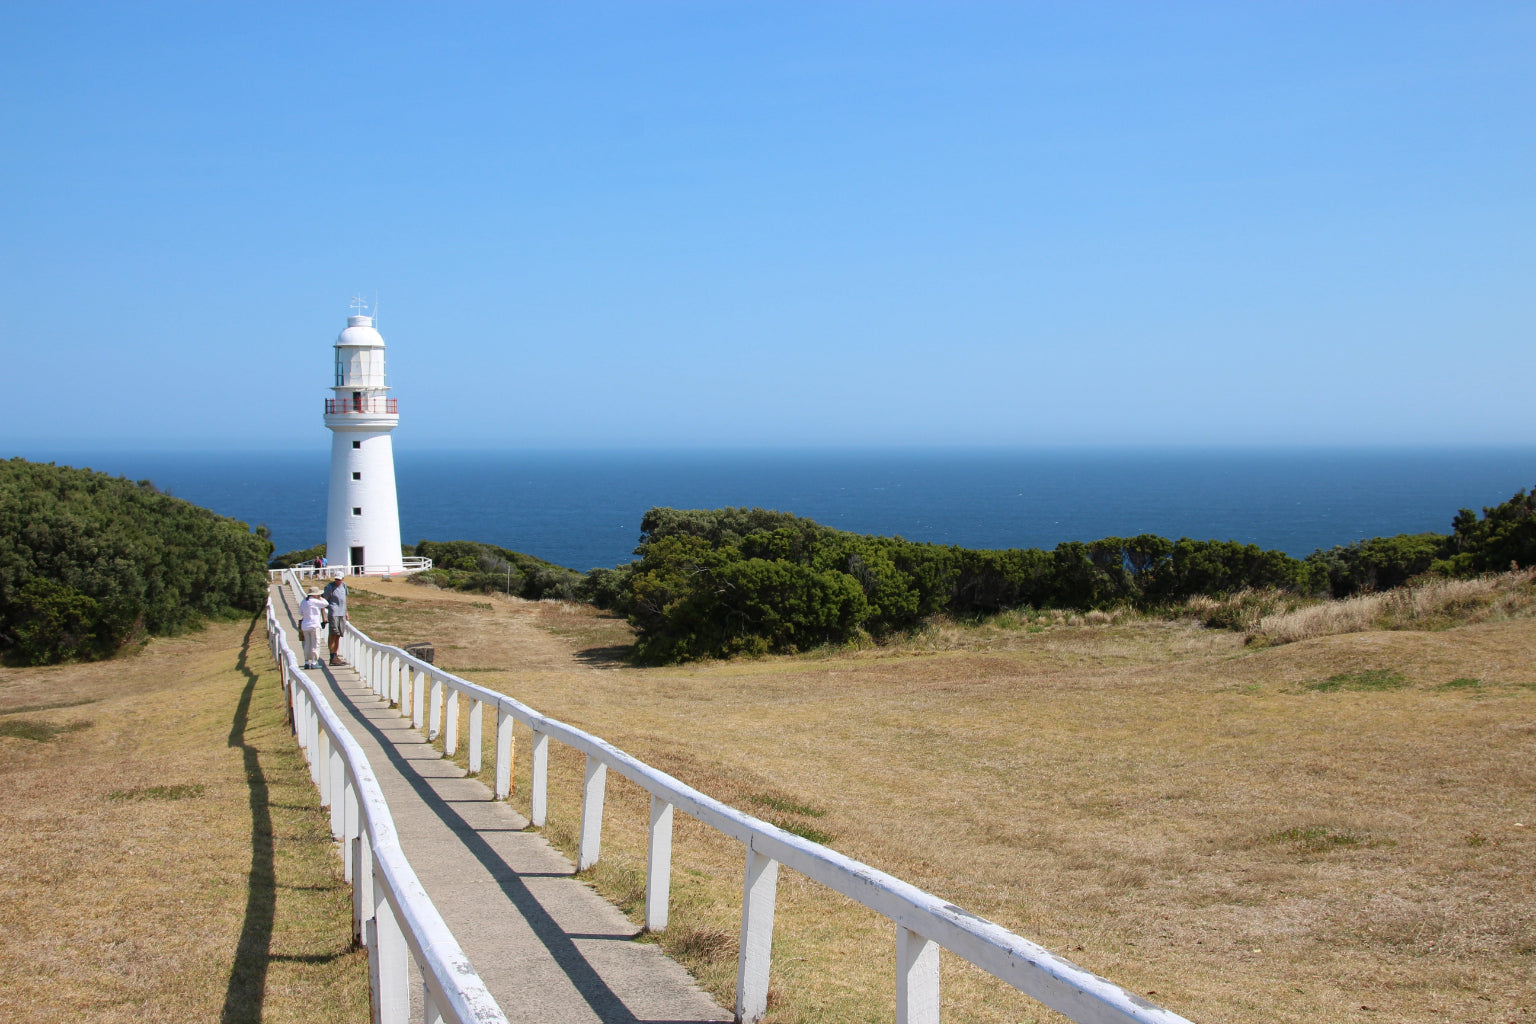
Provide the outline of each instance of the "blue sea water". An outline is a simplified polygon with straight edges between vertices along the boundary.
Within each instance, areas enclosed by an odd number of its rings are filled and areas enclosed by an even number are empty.
[[[841,529],[978,548],[1052,547],[1061,541],[1143,533],[1236,540],[1303,556],[1314,550],[1373,536],[1425,531],[1448,532],[1459,507],[1482,509],[1536,484],[1536,447],[1374,451],[1201,451],[489,452],[396,452],[403,541],[467,539],[490,542],[581,570],[630,560],[643,514],[650,507],[760,506],[792,512]],[[307,453],[21,453],[141,479],[226,515],[269,526],[279,553],[316,544],[324,538],[328,449]]]

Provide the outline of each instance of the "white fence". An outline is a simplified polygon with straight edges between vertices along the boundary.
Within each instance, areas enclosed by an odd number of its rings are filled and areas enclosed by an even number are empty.
[[[555,739],[587,756],[576,865],[582,871],[599,860],[606,774],[611,769],[646,790],[651,796],[645,922],[648,931],[665,930],[668,914],[673,811],[678,810],[745,844],[742,922],[735,1011],[738,1021],[757,1021],[766,1011],[777,875],[783,864],[889,918],[895,927],[897,1024],[936,1024],[939,1019],[939,947],[943,947],[1081,1024],[1190,1024],[1185,1018],[1159,1007],[1025,939],[892,876],[721,803],[590,734],[543,715],[512,698],[445,672],[395,647],[379,643],[347,623],[342,652],[376,694],[396,704],[417,729],[425,727],[430,741],[442,735],[447,756],[457,753],[460,700],[469,700],[467,751],[470,772],[481,771],[483,709],[495,709],[496,735],[493,792],[498,799],[510,796],[514,720],[532,729],[530,817],[536,827],[546,823],[549,739]],[[296,596],[303,596],[297,578],[289,577]]]
[[[344,842],[344,877],[353,887],[353,936],[368,948],[373,1024],[407,1024],[410,1006],[408,956],[413,957],[423,977],[423,1024],[506,1024],[506,1018],[453,937],[402,852],[385,799],[365,755],[332,710],[317,685],[303,673],[270,600],[265,613],[273,657],[279,665],[297,739],[309,762],[311,778],[320,790],[321,804],[329,809],[332,835]],[[297,576],[290,573],[291,585],[298,587]]]
[[[377,564],[327,566],[318,568],[312,565],[297,566],[290,570],[278,569],[269,570],[269,581],[275,583],[280,582],[286,573],[291,571],[301,579],[325,579],[353,575],[384,576],[412,574],[430,569],[434,566],[431,558],[411,556],[402,558],[401,563],[393,565]]]

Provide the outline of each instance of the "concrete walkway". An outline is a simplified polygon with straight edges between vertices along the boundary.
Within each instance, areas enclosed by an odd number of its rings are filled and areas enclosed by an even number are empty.
[[[653,944],[632,942],[638,930],[614,907],[572,877],[574,865],[536,833],[525,832],[528,821],[435,750],[418,731],[367,688],[350,668],[325,668],[308,674],[328,689],[332,706],[364,749],[385,793],[404,851],[443,918],[510,1021],[632,1024],[732,1020],[732,1016],[698,988],[690,976]],[[272,587],[273,602],[295,623],[293,602],[285,587]],[[420,1020],[421,983],[413,963],[413,1020]]]

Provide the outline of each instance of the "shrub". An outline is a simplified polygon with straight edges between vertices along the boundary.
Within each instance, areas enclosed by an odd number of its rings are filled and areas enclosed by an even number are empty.
[[[575,600],[586,581],[583,574],[534,557],[489,544],[467,541],[438,542],[422,540],[415,546],[414,555],[432,558],[434,568],[426,573],[414,574],[408,578],[415,582],[475,593],[504,593],[532,600],[551,598]]]
[[[148,481],[135,482],[84,469],[32,463],[18,458],[0,462],[0,645],[9,659],[33,664],[76,658],[106,657],[139,635],[176,633],[209,617],[260,609],[265,598],[267,578],[264,566],[272,547],[263,530],[251,533],[245,525],[161,492]]]
[[[1306,576],[1301,563],[1283,553],[1234,542],[1169,540],[1150,535],[1064,543],[1049,552],[1036,549],[981,551],[836,531],[807,519],[764,509],[676,510],[657,507],[644,516],[638,562],[588,585],[590,591],[628,588],[604,599],[625,611],[638,633],[637,654],[645,661],[666,661],[792,650],[915,628],[926,618],[941,613],[972,617],[1021,606],[1102,609],[1160,603],[1196,592],[1223,593],[1245,589],[1291,587]]]

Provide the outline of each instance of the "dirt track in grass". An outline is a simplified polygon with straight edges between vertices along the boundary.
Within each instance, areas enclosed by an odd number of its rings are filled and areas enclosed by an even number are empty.
[[[356,619],[382,640],[435,640],[441,664],[602,736],[711,795],[800,831],[1008,927],[1196,1021],[1536,1020],[1536,664],[1536,621],[1524,618],[1441,631],[1350,634],[1266,649],[1244,648],[1240,636],[1181,623],[1137,619],[1041,629],[943,626],[895,647],[660,669],[631,669],[614,658],[629,636],[626,625],[577,606],[442,593],[395,581],[358,593]],[[784,1021],[889,1020],[893,998],[894,944],[888,923],[786,872],[775,938],[773,1019]],[[741,849],[693,823],[679,824],[673,927],[662,937],[729,1006],[739,905]],[[603,859],[593,882],[633,910],[644,865],[645,800],[632,786],[611,780]],[[1056,1020],[1053,1015],[945,957],[946,1021]],[[572,842],[581,765],[556,749],[550,835]],[[1397,689],[1352,689],[1395,672]],[[517,803],[526,792],[525,765],[519,760]]]

